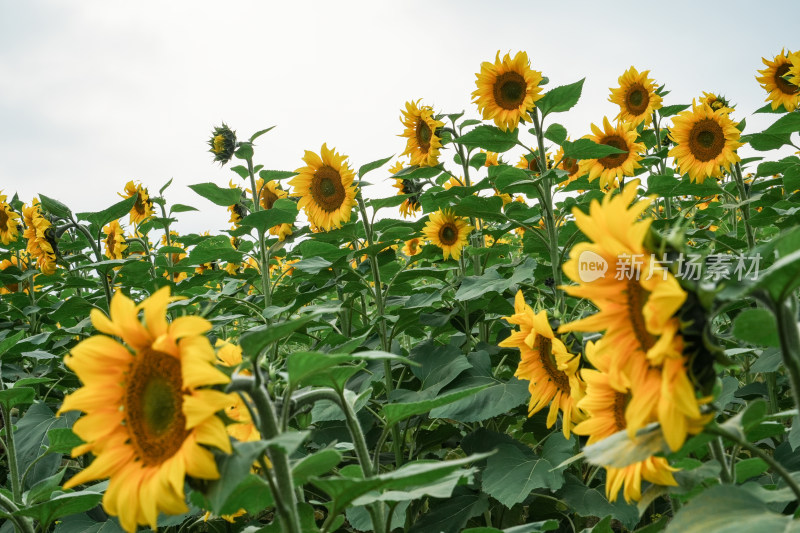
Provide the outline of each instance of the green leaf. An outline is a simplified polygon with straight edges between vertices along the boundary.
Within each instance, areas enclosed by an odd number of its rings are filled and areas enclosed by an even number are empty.
[[[442,500],[432,502],[430,511],[417,519],[408,533],[458,533],[463,529],[469,519],[485,512],[489,506],[488,498],[485,494],[467,492]]]
[[[472,367],[470,363],[458,347],[451,345],[443,345],[436,343],[432,338],[415,346],[410,353],[410,359],[421,364],[411,369],[412,373],[420,380],[422,389],[436,393],[456,379],[461,372]]]
[[[767,504],[757,499],[748,491],[735,485],[726,484],[712,487],[695,496],[679,511],[667,527],[667,533],[762,533],[768,531],[779,531],[787,533],[800,531],[800,527],[793,523],[792,516],[782,515],[771,511]]]
[[[737,484],[741,484],[749,479],[760,475],[768,470],[769,466],[766,462],[759,458],[755,457],[756,458],[749,458],[738,461],[735,466],[735,476]]]
[[[681,178],[678,176],[656,175],[650,175],[647,180],[647,193],[665,197],[685,196],[690,195],[704,197],[722,194],[722,190],[715,180],[705,180],[702,184],[698,183],[692,183],[688,176]]]
[[[383,407],[382,411],[386,419],[387,425],[392,425],[409,417],[426,413],[437,407],[439,407],[476,393],[484,389],[485,385],[480,386],[441,395],[431,399],[414,402],[388,404]]]
[[[230,240],[227,236],[219,235],[205,238],[205,239],[192,248],[187,259],[181,261],[180,266],[198,265],[211,262],[218,261],[241,262],[243,254],[232,247]]]
[[[21,340],[25,333],[24,331],[20,331],[13,335],[7,337],[0,342],[0,357],[4,354],[11,348],[18,344],[20,340]]]
[[[433,409],[429,415],[433,418],[453,419],[460,422],[471,423],[486,420],[503,414],[528,401],[530,395],[527,381],[522,381],[513,376],[506,382],[492,378],[485,378],[489,383],[487,387],[475,394],[454,402],[448,405]],[[486,381],[480,380],[475,383],[483,383]]]
[[[30,489],[25,496],[25,502],[27,506],[38,503],[49,498],[53,492],[60,489],[60,485],[66,469],[62,469],[54,475],[40,481],[33,486]]]
[[[30,464],[46,451],[49,444],[48,432],[55,428],[65,428],[70,426],[78,416],[77,412],[70,412],[56,418],[53,412],[46,404],[37,402],[33,404],[17,422],[16,440],[18,459],[19,464],[26,465]],[[31,469],[26,480],[26,486],[30,487],[35,483],[54,474],[61,464],[61,455],[55,453],[39,460]]]
[[[578,101],[581,95],[585,77],[577,82],[567,85],[555,87],[546,93],[536,104],[544,116],[552,112],[565,112],[572,108]]]
[[[497,268],[487,269],[484,274],[477,276],[466,276],[463,280],[461,285],[455,295],[455,299],[459,301],[467,301],[482,297],[489,292],[495,292],[501,294],[513,286],[533,277],[533,271],[535,267],[535,263],[531,258],[527,258],[524,264],[516,266],[511,276],[506,278],[499,274]]]
[[[258,131],[254,133],[254,134],[250,136],[249,140],[251,143],[253,142],[259,137],[275,128],[277,126],[273,126]]]
[[[748,143],[754,149],[760,151],[767,151],[774,150],[791,143],[790,134],[783,134],[757,133],[756,134],[742,135],[741,140]]]
[[[170,214],[174,213],[185,212],[198,211],[198,209],[192,206],[187,205],[178,203],[171,206]]]
[[[682,105],[678,104],[678,105],[665,106],[659,109],[658,113],[660,117],[668,117],[679,113],[691,107],[690,105]]]
[[[220,476],[218,480],[209,482],[206,496],[212,511],[216,514],[232,514],[244,507],[241,500],[244,493],[240,488],[252,488],[253,481],[248,475],[253,465],[268,447],[267,441],[254,441],[252,442],[233,442],[233,454],[223,455],[218,461]],[[257,490],[263,493],[263,498],[253,502],[248,512],[256,513],[271,503],[272,496],[268,486],[262,481],[263,485]],[[259,506],[264,503],[263,507]]]
[[[225,207],[236,204],[241,199],[242,191],[237,188],[226,188],[220,187],[214,183],[203,183],[188,185],[193,191],[217,205]]]
[[[745,309],[736,316],[733,327],[733,335],[737,338],[753,345],[761,346],[780,347],[780,341],[778,336],[777,325],[775,318],[769,310],[762,308],[756,308],[754,309]]]
[[[259,228],[265,231],[270,228],[282,224],[293,224],[297,218],[298,212],[296,203],[285,198],[276,200],[271,209],[266,210],[262,210],[249,214],[242,219],[239,224],[244,227]]]
[[[782,302],[795,289],[800,285],[800,249],[782,257],[776,261],[767,269],[761,272],[758,278],[751,287],[751,289],[766,289],[775,302]]]
[[[270,170],[261,170],[258,175],[266,182],[273,180],[279,181],[285,179],[295,176],[298,173],[290,171]]]
[[[567,130],[561,125],[556,123],[552,123],[547,129],[544,134],[545,138],[559,145],[563,144],[567,137]]]
[[[360,180],[365,174],[371,171],[381,167],[391,160],[395,156],[390,156],[385,158],[374,161],[366,164],[360,167],[358,171],[358,176]]]
[[[59,201],[48,197],[40,193],[39,196],[42,207],[48,212],[60,218],[68,220],[72,218],[72,212],[66,205]]]
[[[99,504],[103,495],[97,492],[83,491],[60,494],[41,503],[21,509],[16,514],[30,517],[41,523],[44,530],[58,518],[90,510]]]
[[[240,340],[240,344],[245,354],[253,356],[259,353],[268,345],[279,340],[287,337],[302,327],[307,323],[323,314],[328,314],[337,312],[339,306],[327,306],[329,307],[318,306],[299,318],[252,328],[242,335]]]
[[[494,126],[482,125],[471,130],[465,134],[455,139],[455,142],[471,148],[477,147],[489,151],[500,153],[506,152],[517,144],[518,134],[518,130],[508,131],[503,131]]]
[[[292,265],[295,269],[309,274],[316,275],[323,271],[327,271],[333,263],[325,259],[318,257],[311,257],[303,259]]]
[[[794,132],[800,132],[800,113],[787,113],[781,117],[774,123],[764,130],[763,133],[775,135],[796,133]]]
[[[611,516],[621,522],[626,528],[633,530],[639,521],[639,514],[635,505],[627,504],[621,496],[614,502],[609,502],[605,495],[604,487],[587,487],[574,476],[568,474],[565,486],[560,490],[560,496],[569,507],[578,515],[586,517],[591,516],[600,517]]]
[[[296,388],[303,384],[307,384],[308,379],[314,376],[327,373],[329,369],[347,362],[359,362],[363,360],[393,360],[411,363],[411,361],[401,356],[385,352],[362,352],[354,354],[331,354],[319,352],[294,352],[288,356],[287,365],[290,387]]]
[[[135,204],[137,199],[137,194],[129,198],[124,199],[101,211],[93,213],[78,213],[78,217],[88,221],[97,226],[98,231],[111,221],[117,220],[123,217],[129,213]]]
[[[240,142],[234,154],[238,158],[244,160],[252,160],[254,153],[253,146],[251,142]]]
[[[75,447],[82,445],[85,442],[73,432],[71,428],[55,428],[47,431],[47,435],[49,443],[46,453],[70,454]]]
[[[8,410],[18,405],[32,404],[35,397],[35,389],[26,387],[15,387],[17,388],[8,389],[0,391],[0,404],[7,410]]]
[[[598,144],[589,139],[579,139],[573,142],[567,141],[563,142],[564,158],[572,158],[578,160],[600,158],[613,154],[626,153],[625,151],[616,148],[612,146],[602,144]]]
[[[338,465],[342,458],[341,453],[331,448],[318,451],[303,458],[293,465],[292,470],[292,476],[296,486],[302,486],[312,477],[320,476],[329,472]]]

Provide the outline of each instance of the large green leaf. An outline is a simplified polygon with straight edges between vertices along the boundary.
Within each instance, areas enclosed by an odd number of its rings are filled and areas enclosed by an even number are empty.
[[[277,199],[271,209],[266,210],[262,210],[247,215],[240,221],[239,225],[244,227],[259,228],[265,231],[272,227],[282,224],[293,224],[298,214],[297,204],[289,199]]]
[[[88,491],[80,491],[61,494],[41,503],[30,506],[19,510],[16,514],[31,517],[42,524],[44,530],[58,518],[71,515],[89,510],[95,507],[102,500],[102,494]]]
[[[494,126],[484,125],[476,127],[465,134],[455,139],[455,142],[469,147],[478,148],[493,152],[502,153],[512,148],[517,144],[518,134],[518,130],[508,131],[503,131]]]
[[[485,494],[464,490],[463,492],[447,499],[433,502],[429,512],[424,514],[415,521],[409,533],[460,533],[469,519],[485,512],[489,506],[488,499]]]
[[[572,158],[578,160],[600,158],[613,154],[626,153],[626,152],[609,145],[599,144],[589,139],[579,139],[573,142],[567,141],[563,142],[564,157]]]
[[[577,82],[567,85],[555,87],[546,93],[536,104],[544,116],[552,112],[563,112],[567,111],[577,104],[582,92],[582,89],[585,77]]]
[[[761,346],[780,347],[780,341],[778,335],[776,320],[772,313],[766,309],[762,308],[745,309],[735,318],[733,329],[733,335],[739,339],[754,345]]]
[[[220,206],[228,206],[236,204],[241,199],[242,191],[237,188],[230,188],[220,187],[214,183],[208,182],[206,183],[194,184],[189,186],[193,191],[207,199],[213,203]]]
[[[485,384],[479,386],[440,395],[430,399],[401,403],[385,404],[382,410],[388,425],[392,425],[402,420],[431,411],[433,409],[456,401],[460,399],[477,393],[485,388]]]

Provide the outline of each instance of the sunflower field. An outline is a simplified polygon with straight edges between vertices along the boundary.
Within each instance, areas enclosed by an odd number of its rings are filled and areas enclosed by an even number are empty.
[[[21,199],[10,190],[0,192],[0,531],[76,533],[149,530],[269,533],[395,532],[418,533],[648,532],[800,532],[800,336],[798,306],[800,273],[800,53],[782,51],[753,76],[766,92],[767,129],[749,132],[743,112],[721,95],[701,92],[693,102],[672,101],[667,87],[631,66],[608,95],[620,112],[571,133],[558,122],[580,99],[584,80],[548,80],[522,51],[500,55],[479,65],[472,96],[479,120],[410,100],[400,111],[404,153],[364,163],[349,160],[346,147],[309,147],[296,170],[270,170],[258,147],[269,145],[271,127],[243,137],[225,123],[214,128],[207,143],[214,162],[232,170],[230,183],[194,183],[195,205],[170,202],[170,187],[130,181],[97,212],[77,212],[49,195]],[[173,230],[182,213],[207,209],[226,206],[230,220],[207,218],[208,232],[182,235]],[[397,194],[372,198],[366,191],[390,182]]]

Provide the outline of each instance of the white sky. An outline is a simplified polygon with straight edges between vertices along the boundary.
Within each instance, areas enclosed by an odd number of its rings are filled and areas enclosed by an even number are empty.
[[[651,72],[651,76],[672,90],[664,105],[688,103],[703,90],[721,92],[738,105],[735,118],[747,117],[749,132],[767,126],[775,116],[749,114],[762,105],[766,95],[755,80],[762,56],[771,58],[784,47],[800,49],[793,1],[775,1],[761,8],[757,2],[635,1],[614,2],[340,1],[335,2],[183,1],[157,2],[0,0],[0,189],[27,202],[38,192],[59,199],[76,211],[94,211],[112,205],[128,179],[141,180],[153,194],[171,177],[167,201],[194,204],[202,213],[180,213],[179,232],[227,229],[226,209],[208,203],[185,186],[211,180],[222,186],[239,178],[226,167],[214,165],[206,143],[213,126],[225,121],[244,139],[261,128],[278,126],[257,141],[256,162],[272,169],[295,170],[305,149],[318,151],[323,142],[350,156],[353,168],[404,150],[399,112],[407,100],[422,98],[439,112],[477,114],[470,97],[481,61],[493,60],[496,52],[527,50],[534,68],[550,78],[551,87],[587,77],[581,102],[570,113],[556,115],[574,139],[589,132],[589,123],[616,116],[617,106],[607,101],[610,88],[630,65]],[[385,176],[377,171],[367,179],[374,182]]]

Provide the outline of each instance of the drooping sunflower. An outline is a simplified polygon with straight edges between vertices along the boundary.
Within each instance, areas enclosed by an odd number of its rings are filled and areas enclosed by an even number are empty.
[[[555,157],[555,161],[559,161],[557,168],[566,172],[567,172],[566,180],[560,181],[558,185],[563,187],[577,179],[580,175],[580,168],[579,161],[575,159],[567,157],[564,157],[564,151],[562,147],[559,147]]]
[[[589,181],[593,181],[599,177],[601,188],[612,187],[618,187],[620,178],[624,176],[633,176],[635,170],[641,166],[638,161],[642,159],[642,154],[645,150],[645,144],[636,142],[638,135],[632,123],[618,122],[615,127],[611,125],[608,119],[604,117],[602,130],[594,124],[590,125],[593,133],[584,137],[600,144],[607,145],[625,152],[612,154],[601,158],[582,160],[579,164],[579,175],[582,176],[588,173]]]
[[[288,192],[283,190],[275,180],[270,180],[265,183],[263,179],[259,178],[256,182],[256,187],[260,205],[263,209],[268,210],[272,208],[278,199],[283,199],[288,197]]]
[[[406,179],[402,178],[394,178],[395,183],[392,186],[398,189],[398,195],[411,195],[402,202],[399,209],[404,218],[411,216],[421,209],[421,205],[419,199],[419,195],[422,190],[422,186],[416,181],[412,179]],[[404,168],[403,163],[399,161],[389,171],[394,175]]]
[[[429,219],[423,229],[423,233],[427,239],[429,241],[442,249],[445,261],[451,256],[456,260],[460,259],[461,251],[467,243],[467,237],[474,227],[468,224],[463,218],[455,216],[451,210],[441,210],[429,215]]]
[[[703,91],[703,96],[699,100],[701,104],[705,104],[711,107],[713,111],[724,110],[725,113],[729,114],[733,112],[735,106],[728,101],[724,96],[714,93],[710,93]]]
[[[707,105],[697,105],[693,103],[692,110],[687,109],[674,118],[670,136],[675,145],[669,152],[670,156],[674,157],[681,173],[688,174],[693,182],[701,183],[708,177],[720,177],[723,171],[729,171],[732,164],[741,161],[735,150],[744,144],[739,142],[740,134],[737,124],[730,119],[727,108],[714,109]]]
[[[123,253],[128,246],[125,241],[124,232],[120,225],[118,220],[114,220],[102,229],[107,236],[104,240],[105,248],[105,256],[111,259],[120,259],[123,257]]]
[[[238,201],[231,205],[227,206],[227,209],[230,214],[229,222],[234,225],[234,228],[238,227],[243,217],[247,215],[247,208],[244,204],[245,196],[243,192]],[[238,189],[238,186],[234,184],[231,179],[229,182],[229,188],[234,189]]]
[[[20,219],[20,215],[14,211],[10,205],[6,202],[7,196],[2,194],[0,189],[0,241],[3,245],[7,245],[17,240],[19,236],[18,220]]]
[[[130,223],[136,225],[142,223],[154,215],[153,204],[149,196],[148,190],[140,184],[136,184],[131,180],[125,186],[124,194],[118,194],[123,198],[130,198],[136,195],[136,200],[130,212]]]
[[[109,478],[109,484],[103,498],[104,509],[110,514],[118,516],[125,531],[134,532],[139,524],[146,524],[156,530],[158,513],[177,514],[186,512],[184,481],[186,476],[208,480],[220,478],[210,445],[230,454],[231,446],[223,421],[215,415],[229,405],[228,394],[205,387],[227,383],[229,378],[214,367],[215,353],[205,334],[212,326],[207,320],[194,316],[183,316],[168,323],[166,313],[170,299],[169,288],[162,288],[138,305],[118,291],[111,300],[110,316],[92,309],[91,317],[94,327],[101,332],[79,343],[65,359],[65,364],[77,374],[84,386],[66,397],[59,413],[75,410],[86,413],[74,424],[73,431],[86,443],[72,450],[73,457],[90,452],[96,457],[90,465],[63,485],[69,488],[94,480]]]
[[[404,242],[405,243],[402,251],[407,257],[411,257],[420,253],[422,243],[420,238],[414,238]]]
[[[291,225],[287,223],[282,223],[282,224],[274,226],[269,229],[269,233],[274,236],[278,237],[279,241],[284,241],[288,236],[293,234],[293,229]]]
[[[425,167],[437,165],[441,147],[441,137],[436,135],[436,131],[444,126],[443,122],[435,119],[432,107],[418,105],[420,100],[405,103],[406,110],[401,110],[402,114],[401,121],[405,127],[404,132],[399,136],[408,138],[405,151],[400,156],[409,155],[410,159],[410,164]]]
[[[542,89],[539,85],[543,79],[541,72],[530,69],[530,62],[526,52],[518,52],[513,59],[507,53],[501,61],[498,50],[494,63],[483,62],[476,81],[477,89],[471,94],[484,120],[494,120],[496,126],[504,131],[516,129],[520,120],[530,120],[529,112],[535,107],[535,103],[543,97]]]
[[[641,123],[650,124],[654,110],[662,108],[662,97],[657,94],[653,79],[648,78],[649,70],[639,73],[632,65],[618,80],[620,87],[611,89],[609,101],[620,106],[620,111],[615,120],[626,122],[631,122],[635,127]]]
[[[354,171],[349,167],[346,156],[337,153],[323,144],[319,155],[307,150],[303,158],[307,166],[295,170],[298,174],[289,182],[293,189],[293,195],[300,197],[298,207],[304,209],[311,224],[327,231],[336,228],[349,221],[357,192],[357,188],[353,185]]]
[[[583,397],[584,385],[578,374],[580,355],[569,353],[563,341],[555,335],[549,323],[547,312],[543,310],[536,314],[525,301],[522,292],[518,291],[515,297],[515,314],[504,318],[509,324],[520,326],[509,337],[499,343],[499,346],[520,349],[521,361],[515,373],[516,377],[530,381],[529,390],[531,397],[529,408],[529,417],[546,407],[550,406],[547,419],[547,428],[552,427],[557,418],[558,412],[562,411],[563,421],[562,430],[565,438],[569,438],[571,429],[583,416],[577,407],[577,402]]]
[[[234,155],[236,148],[236,133],[230,129],[224,122],[221,126],[215,127],[208,142],[210,148],[209,152],[214,153],[214,161],[218,162],[222,165],[226,164]]]
[[[792,67],[792,58],[796,53],[782,50],[780,54],[776,55],[772,61],[762,57],[763,64],[768,68],[758,71],[762,76],[756,78],[768,95],[765,101],[771,102],[771,106],[774,111],[781,105],[789,112],[794,111],[800,104],[800,85],[787,79],[786,76]]]
[[[482,153],[486,155],[486,159],[484,163],[484,167],[496,166],[500,164],[499,159],[498,161],[499,154],[495,152],[481,150],[481,154]]]
[[[23,216],[25,227],[23,236],[27,241],[27,253],[37,261],[37,265],[43,274],[49,275],[56,272],[57,248],[55,233],[51,223],[42,213],[38,199],[34,198],[31,206],[23,206]]]

